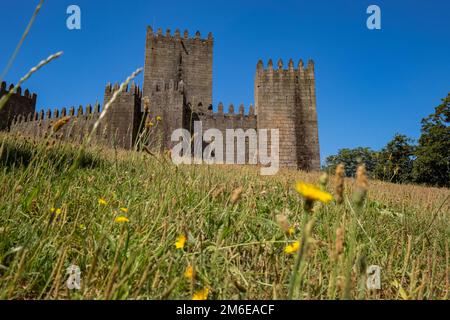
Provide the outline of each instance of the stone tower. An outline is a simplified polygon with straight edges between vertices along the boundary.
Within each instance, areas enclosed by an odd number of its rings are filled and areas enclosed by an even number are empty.
[[[167,84],[172,80],[177,86],[182,80],[185,100],[185,104],[191,106],[194,112],[205,113],[212,102],[212,72],[213,50],[213,40],[212,35],[210,32],[207,39],[201,39],[201,34],[197,31],[194,38],[189,38],[188,30],[181,37],[180,32],[177,28],[173,36],[168,29],[164,36],[160,28],[155,35],[149,26],[147,33],[143,94],[150,97],[155,87],[155,83],[163,82]]]
[[[206,39],[202,39],[198,30],[193,38],[190,38],[187,29],[181,36],[178,28],[172,36],[170,29],[164,35],[160,28],[155,34],[149,26],[147,32],[144,77],[143,96],[150,99],[150,114],[154,116],[160,116],[165,120],[160,124],[163,138],[163,146],[171,148],[170,136],[173,131],[182,127],[191,130],[193,121],[206,114],[212,103],[212,72],[213,50],[213,40],[211,32]]]
[[[309,61],[307,68],[305,68],[301,59],[296,70],[293,63],[290,59],[287,70],[283,68],[283,63],[280,59],[275,70],[271,59],[265,70],[262,61],[258,61],[255,82],[255,101],[257,113],[257,129],[279,129],[280,137],[280,167],[307,170],[320,170],[320,159],[316,105],[314,66],[313,60]]]
[[[141,105],[142,94],[140,88],[133,83],[133,84],[120,94],[116,101],[112,104],[99,128],[99,135],[104,135],[104,144],[111,145],[126,149],[131,149],[135,144],[142,118]],[[104,100],[104,105],[110,101],[115,91],[119,90],[119,84],[117,83],[114,85],[108,84],[105,89]]]

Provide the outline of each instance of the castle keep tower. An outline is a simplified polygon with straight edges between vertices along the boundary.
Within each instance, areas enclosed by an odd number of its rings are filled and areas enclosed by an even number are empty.
[[[143,96],[148,97],[150,101],[150,115],[154,117],[161,116],[164,120],[159,125],[159,131],[162,137],[162,147],[171,148],[170,136],[173,131],[180,128],[192,129],[193,119],[197,119],[207,112],[212,103],[212,75],[213,41],[211,32],[206,39],[201,39],[200,33],[197,31],[194,38],[190,38],[187,29],[182,36],[177,28],[173,36],[170,30],[166,31],[165,36],[160,28],[155,35],[152,29],[148,26],[146,45],[144,77]]]
[[[162,82],[167,84],[172,80],[177,86],[182,80],[185,100],[185,104],[191,106],[194,112],[205,113],[212,102],[212,75],[213,41],[211,32],[206,39],[202,39],[198,30],[194,38],[189,38],[188,31],[185,31],[182,37],[178,28],[172,36],[169,29],[164,36],[160,28],[156,35],[149,26],[147,33],[143,94],[150,97],[155,89],[155,84]]]
[[[255,82],[255,102],[257,109],[257,129],[279,129],[280,137],[280,167],[308,170],[320,170],[320,158],[316,106],[314,70],[313,60],[309,61],[307,68],[305,68],[301,59],[297,69],[294,68],[293,60],[289,60],[288,69],[283,69],[283,63],[280,59],[277,64],[277,69],[274,69],[272,60],[269,60],[267,68],[265,70],[262,61],[258,61]]]

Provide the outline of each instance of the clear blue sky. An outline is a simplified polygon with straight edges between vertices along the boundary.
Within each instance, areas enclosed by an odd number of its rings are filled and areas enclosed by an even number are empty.
[[[215,106],[218,102],[250,105],[253,101],[253,81],[257,61],[282,58],[285,63],[292,57],[296,62],[301,58],[315,60],[319,127],[322,158],[344,147],[368,146],[378,150],[397,132],[416,138],[420,135],[420,120],[433,111],[450,90],[450,0],[427,1],[411,0],[382,1],[376,0],[255,1],[251,0],[229,1],[164,1],[134,0],[123,1],[91,0],[47,0],[13,67],[6,77],[7,82],[15,82],[31,67],[49,54],[62,50],[64,55],[31,78],[25,86],[38,93],[38,108],[58,107],[103,102],[104,85],[108,82],[120,81],[144,63],[146,25],[151,25],[155,28],[189,30],[192,36],[198,29],[205,37],[210,30],[215,37],[213,83],[213,97]],[[0,43],[0,69],[4,67],[39,0],[27,0],[13,1],[1,0],[0,25],[2,32]],[[66,9],[71,4],[80,5],[82,12],[82,31],[71,31],[66,28]],[[369,31],[366,27],[366,8],[371,4],[380,5],[382,12],[382,30]]]

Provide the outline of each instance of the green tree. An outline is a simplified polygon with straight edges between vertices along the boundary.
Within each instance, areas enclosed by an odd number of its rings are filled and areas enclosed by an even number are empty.
[[[341,163],[345,165],[345,172],[347,177],[354,177],[356,173],[357,166],[362,163],[366,165],[366,169],[370,175],[374,171],[377,161],[377,153],[367,147],[359,147],[354,149],[349,149],[345,148],[339,150],[337,155],[333,155],[326,158],[325,163],[324,169],[333,174],[337,166],[337,165]]]
[[[450,186],[450,98],[450,93],[442,100],[442,104],[435,108],[435,113],[423,119],[422,124],[421,135],[416,152],[416,158],[413,169],[413,175],[416,182],[439,186]]]
[[[412,144],[413,140],[404,135],[396,134],[394,137],[378,154],[377,164],[374,171],[374,177],[378,179],[397,183],[412,182],[412,173],[414,158],[414,154],[415,148]]]

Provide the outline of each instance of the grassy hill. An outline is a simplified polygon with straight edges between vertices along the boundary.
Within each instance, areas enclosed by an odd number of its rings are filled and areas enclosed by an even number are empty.
[[[260,177],[257,168],[228,166],[174,166],[168,157],[140,153],[105,150],[95,146],[83,152],[79,146],[62,144],[54,141],[37,142],[21,136],[0,135],[0,299],[190,299],[195,295],[210,299],[327,299],[449,299],[449,269],[450,209],[449,190],[369,181],[368,195],[362,207],[355,206],[352,200],[353,181],[346,180],[344,203],[316,203],[311,213],[304,210],[304,200],[293,187],[298,180],[318,184],[319,174],[283,170],[275,177]],[[381,290],[366,290],[366,268],[370,265],[381,266]],[[72,264],[81,269],[81,290],[68,290],[66,270]],[[329,177],[328,191],[334,195],[334,177]],[[293,247],[298,240],[299,250],[285,250]],[[73,166],[78,154],[81,160]]]

